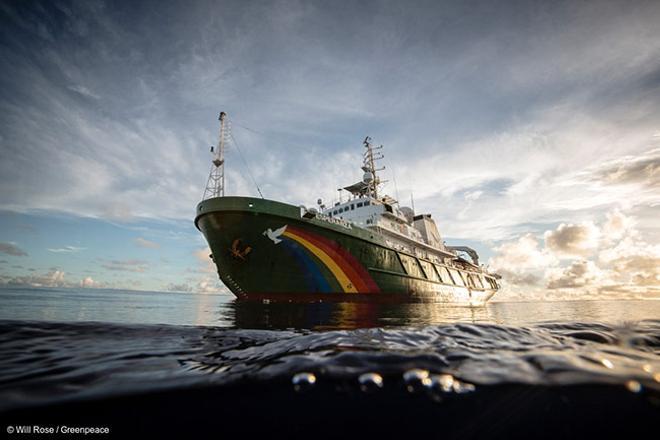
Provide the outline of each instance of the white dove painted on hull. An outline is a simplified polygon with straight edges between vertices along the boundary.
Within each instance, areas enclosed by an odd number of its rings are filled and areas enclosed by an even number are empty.
[[[287,225],[282,226],[284,227],[279,228],[274,231],[270,228],[263,232],[263,235],[268,237],[270,239],[276,244],[280,243],[283,240],[279,238],[285,231],[287,227]]]

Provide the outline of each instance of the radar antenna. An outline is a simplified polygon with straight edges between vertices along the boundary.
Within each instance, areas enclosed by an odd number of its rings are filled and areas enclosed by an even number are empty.
[[[219,138],[217,146],[212,146],[210,151],[212,155],[212,166],[204,193],[203,200],[216,197],[224,197],[225,193],[224,159],[225,145],[228,140],[230,135],[229,130],[229,125],[226,119],[226,112],[219,113],[220,129]]]

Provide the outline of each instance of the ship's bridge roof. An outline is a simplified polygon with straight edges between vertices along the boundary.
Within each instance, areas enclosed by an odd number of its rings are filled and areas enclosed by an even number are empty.
[[[356,183],[349,186],[342,188],[345,190],[357,196],[359,196],[364,195],[369,188],[368,184],[362,181]]]

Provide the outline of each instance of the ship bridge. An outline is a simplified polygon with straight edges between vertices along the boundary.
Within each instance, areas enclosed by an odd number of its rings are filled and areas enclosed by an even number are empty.
[[[376,168],[375,162],[383,158],[382,153],[378,152],[383,146],[372,147],[371,140],[368,136],[364,142],[366,150],[363,156],[363,180],[342,188],[351,194],[346,202],[341,200],[327,209],[319,202],[322,214],[330,218],[346,221],[361,227],[377,230],[387,236],[396,247],[415,253],[419,248],[423,248],[425,253],[430,249],[446,257],[455,257],[455,253],[445,247],[437,227],[429,214],[415,215],[413,209],[406,207],[400,207],[397,200],[388,195],[379,194],[379,188],[382,183],[377,173],[385,168]]]

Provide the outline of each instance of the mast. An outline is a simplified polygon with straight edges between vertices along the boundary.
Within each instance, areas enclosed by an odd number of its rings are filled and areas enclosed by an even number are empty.
[[[379,150],[383,148],[383,146],[373,147],[371,143],[371,139],[368,135],[363,142],[366,149],[364,156],[362,169],[365,173],[362,181],[367,185],[367,189],[366,194],[375,199],[378,199],[378,187],[381,182],[379,177],[377,176],[377,172],[385,169],[386,167],[376,168],[375,162],[384,158],[382,153],[374,150]]]
[[[217,146],[211,147],[212,161],[212,166],[204,193],[203,200],[216,197],[224,197],[225,193],[224,158],[225,143],[229,135],[228,125],[225,112],[221,112],[219,116],[220,126],[219,140]]]

